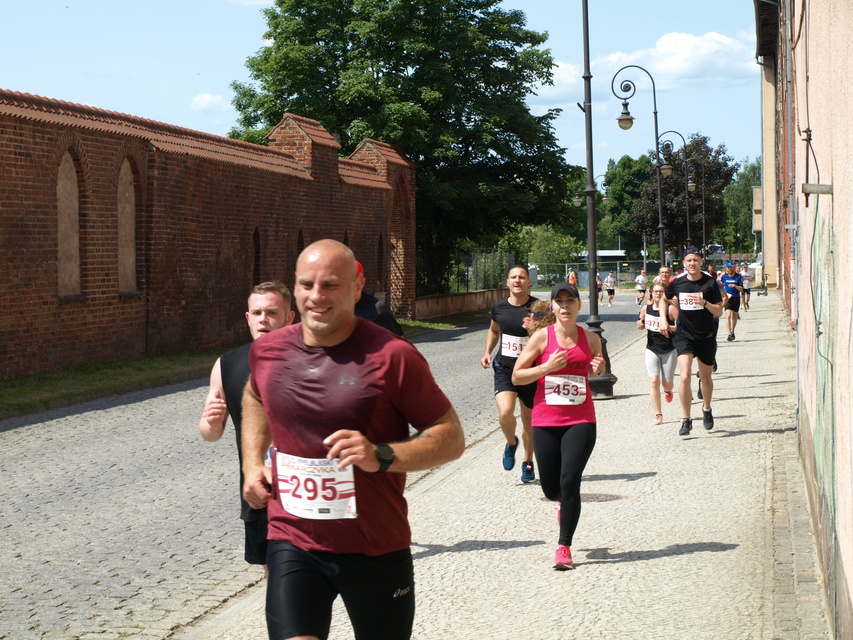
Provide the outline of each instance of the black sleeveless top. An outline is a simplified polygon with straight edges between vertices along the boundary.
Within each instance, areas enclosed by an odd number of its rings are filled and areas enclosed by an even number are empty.
[[[266,518],[266,509],[252,509],[242,497],[242,487],[243,483],[241,430],[242,416],[242,402],[243,392],[250,375],[250,371],[248,354],[252,343],[249,343],[222,355],[220,359],[220,365],[224,394],[231,418],[234,424],[240,470],[240,486],[241,518],[245,521],[252,521]]]
[[[646,321],[645,325],[647,330],[647,343],[646,348],[656,354],[661,355],[671,352],[674,348],[671,337],[666,337],[661,334],[659,330],[660,320],[660,314],[653,303],[646,306]]]

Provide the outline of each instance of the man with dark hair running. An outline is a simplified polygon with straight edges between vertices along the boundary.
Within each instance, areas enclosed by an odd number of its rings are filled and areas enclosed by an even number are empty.
[[[512,381],[512,372],[516,361],[529,337],[528,329],[532,327],[531,305],[538,300],[530,295],[531,283],[527,267],[516,265],[509,270],[506,282],[510,296],[493,304],[491,310],[491,322],[486,337],[485,350],[480,362],[485,370],[492,366],[494,373],[494,395],[499,411],[499,423],[506,441],[502,461],[503,468],[508,471],[513,469],[519,440],[516,434],[517,421],[515,416],[516,398],[520,401],[519,406],[522,423],[522,435],[523,455],[521,481],[527,483],[535,480],[531,421],[535,384],[515,385]],[[496,346],[500,349],[492,356]]]
[[[249,352],[251,342],[224,354],[216,361],[211,372],[209,389],[198,428],[203,438],[210,442],[218,441],[222,437],[228,414],[234,424],[240,470],[240,484],[241,518],[244,522],[245,534],[245,548],[244,557],[247,563],[266,566],[267,534],[267,509],[252,509],[242,496],[242,458],[241,439],[243,390],[249,377]],[[255,286],[248,298],[248,309],[245,315],[252,340],[291,323],[295,317],[291,307],[291,293],[285,285],[278,281],[268,281]]]
[[[691,247],[686,250],[683,261],[687,273],[670,281],[659,306],[660,318],[660,331],[665,337],[670,335],[670,326],[668,321],[667,306],[672,305],[678,308],[678,323],[671,340],[678,353],[679,383],[679,399],[682,407],[683,415],[679,436],[688,436],[692,429],[691,407],[692,399],[691,379],[693,359],[697,359],[703,397],[703,426],[710,431],[714,426],[711,404],[713,390],[712,373],[717,347],[713,319],[722,315],[722,298],[716,281],[709,275],[701,271],[703,259],[698,249]]]

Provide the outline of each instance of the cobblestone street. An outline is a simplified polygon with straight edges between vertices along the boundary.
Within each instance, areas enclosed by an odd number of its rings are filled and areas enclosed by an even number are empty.
[[[531,638],[690,639],[748,638],[763,639],[827,638],[829,633],[796,446],[794,350],[778,295],[772,292],[743,315],[736,343],[720,342],[714,399],[715,429],[705,433],[700,420],[689,438],[678,438],[679,402],[664,406],[665,424],[653,426],[640,332],[614,330],[637,310],[628,295],[601,315],[612,328],[611,351],[617,398],[597,402],[599,436],[582,485],[584,508],[573,549],[577,570],[555,573],[549,566],[558,535],[552,506],[543,500],[538,484],[521,485],[517,470],[504,473],[499,464],[503,445],[491,392],[491,374],[478,366],[485,326],[435,333],[415,339],[460,414],[470,448],[460,460],[437,471],[409,476],[418,600],[415,639]],[[231,426],[219,444],[204,443],[195,429],[206,389],[206,379],[0,422],[0,446],[4,481],[0,490],[0,638],[100,639],[137,638],[215,639],[264,638],[262,571],[242,561],[243,534],[237,506],[237,466]],[[353,637],[342,608],[337,609],[331,637],[337,640]]]

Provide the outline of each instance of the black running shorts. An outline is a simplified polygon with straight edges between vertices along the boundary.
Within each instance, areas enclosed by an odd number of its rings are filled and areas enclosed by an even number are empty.
[[[288,638],[307,635],[327,640],[330,628],[333,602],[339,594],[345,604],[356,639],[409,640],[412,632],[415,607],[413,563],[410,548],[377,556],[304,551],[287,542],[270,540],[268,558],[269,577],[266,604],[266,618],[270,638]]]
[[[499,366],[494,368],[494,394],[496,395],[501,392],[508,391],[514,392],[525,406],[532,409],[536,390],[536,383],[517,386],[512,383],[512,368]]]
[[[704,364],[712,367],[714,363],[717,347],[716,340],[712,338],[699,340],[688,338],[676,332],[673,337],[672,342],[679,356],[685,354],[692,354]]]
[[[267,521],[265,518],[248,521],[244,521],[245,529],[245,550],[244,557],[246,562],[251,564],[266,565],[267,547],[268,543],[267,538]]]

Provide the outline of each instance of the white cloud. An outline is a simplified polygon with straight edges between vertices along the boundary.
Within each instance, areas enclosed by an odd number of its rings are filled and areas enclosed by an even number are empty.
[[[657,41],[654,48],[627,52],[615,52],[596,60],[593,65],[600,73],[611,74],[621,67],[633,64],[646,68],[652,75],[659,90],[672,90],[690,85],[705,84],[711,86],[728,86],[734,83],[755,82],[758,71],[754,58],[754,39],[746,32],[739,33],[736,39],[714,32],[698,35],[672,32],[664,35]],[[636,81],[639,88],[644,82],[641,71],[639,78],[623,76]]]
[[[205,93],[194,97],[191,104],[191,109],[195,111],[219,110],[228,109],[229,106],[221,95],[216,95]]]
[[[580,95],[582,100],[583,91],[581,71],[578,66],[566,62],[556,61],[553,71],[553,85],[540,85],[535,88],[536,95],[528,97],[527,101],[536,113],[542,113],[551,108],[566,108],[566,105],[574,104]]]

